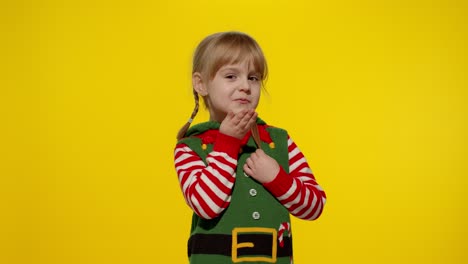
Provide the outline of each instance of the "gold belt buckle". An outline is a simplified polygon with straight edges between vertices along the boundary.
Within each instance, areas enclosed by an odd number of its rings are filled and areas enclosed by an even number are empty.
[[[234,263],[243,262],[249,262],[262,261],[270,263],[275,263],[277,259],[276,257],[277,253],[277,230],[273,228],[251,227],[244,228],[234,228],[232,231],[232,260]],[[255,246],[253,242],[248,242],[238,243],[238,233],[266,233],[272,235],[272,250],[271,257],[262,257],[258,256],[252,257],[238,257],[238,249],[248,247],[252,248]]]

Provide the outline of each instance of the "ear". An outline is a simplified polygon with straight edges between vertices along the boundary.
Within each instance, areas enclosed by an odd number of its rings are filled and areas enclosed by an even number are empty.
[[[192,82],[193,88],[198,94],[202,96],[206,96],[208,93],[205,83],[202,78],[202,76],[199,72],[195,72],[192,76]]]

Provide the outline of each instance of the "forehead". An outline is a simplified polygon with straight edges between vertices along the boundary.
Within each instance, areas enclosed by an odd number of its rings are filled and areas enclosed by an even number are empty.
[[[256,72],[259,70],[257,69],[256,68],[252,58],[246,58],[240,61],[234,61],[223,65],[218,69],[218,73],[219,71],[234,70],[239,71]]]

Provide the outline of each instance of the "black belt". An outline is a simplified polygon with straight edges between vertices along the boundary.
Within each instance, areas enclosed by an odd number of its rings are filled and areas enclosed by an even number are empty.
[[[191,236],[188,242],[188,256],[195,254],[215,254],[228,256],[232,256],[232,235],[218,234],[196,234]],[[268,256],[272,256],[272,235],[266,234],[237,234],[237,244],[244,243],[252,243],[254,247],[241,247],[237,248],[237,255],[240,256],[263,255]],[[292,242],[289,236],[283,236],[283,246],[280,246],[277,242],[276,253],[277,251],[276,257],[281,257],[292,256]]]

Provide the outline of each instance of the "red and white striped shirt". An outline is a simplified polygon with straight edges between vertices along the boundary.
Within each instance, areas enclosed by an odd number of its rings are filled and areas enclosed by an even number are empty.
[[[184,143],[176,145],[174,155],[176,171],[185,200],[197,215],[205,219],[211,219],[217,217],[229,206],[236,175],[237,158],[241,144],[241,140],[218,132],[212,150],[208,155],[206,159],[207,164],[191,149]],[[317,219],[321,213],[326,200],[326,195],[315,179],[303,154],[288,135],[289,175],[280,166],[280,170],[273,181],[262,185],[280,201],[291,214],[301,219],[310,220]]]

